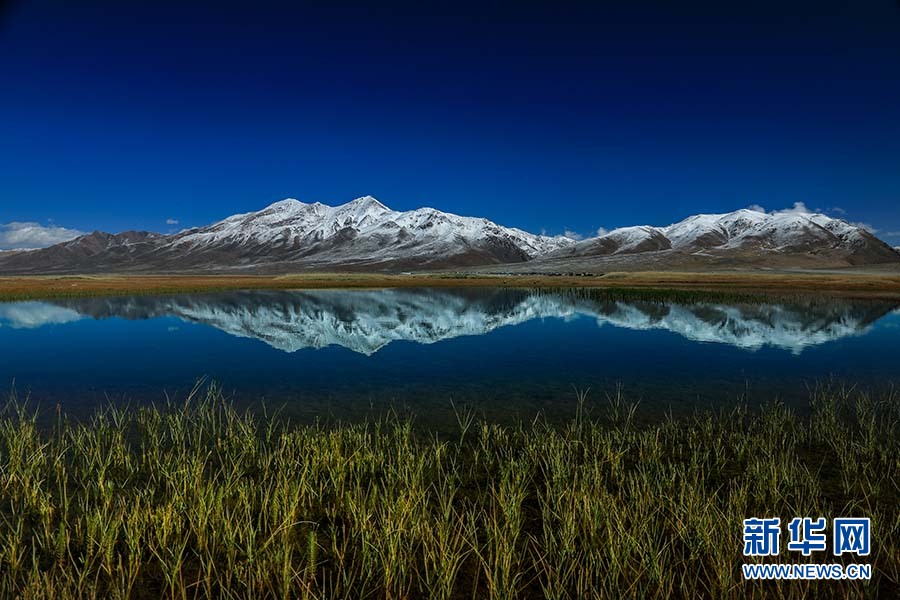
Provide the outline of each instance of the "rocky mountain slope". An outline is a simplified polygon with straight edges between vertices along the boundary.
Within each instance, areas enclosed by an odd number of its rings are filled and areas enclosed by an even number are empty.
[[[517,229],[504,227],[483,218],[464,217],[427,208],[403,212],[394,211],[367,195],[334,208],[320,203],[307,204],[293,199],[282,200],[256,212],[235,215],[206,227],[191,229],[170,236],[136,231],[113,235],[97,232],[48,248],[0,256],[0,272],[12,273],[25,272],[59,273],[68,272],[240,270],[269,271],[297,269],[335,269],[358,268],[389,270],[454,267],[526,261],[573,243],[570,238],[536,235]]]
[[[463,217],[429,208],[401,212],[390,209],[369,195],[336,207],[285,199],[256,212],[234,215],[214,224],[169,235],[144,232],[127,232],[114,235],[97,232],[41,250],[0,253],[0,274],[38,273],[145,272],[239,272],[272,273],[302,270],[348,270],[391,271],[481,268],[500,265],[503,272],[538,272],[718,268],[835,268],[859,265],[900,264],[900,253],[862,227],[821,214],[798,212],[767,213],[746,209],[724,214],[699,214],[667,227],[644,226],[624,227],[581,242],[562,236],[550,237],[504,227],[483,218]]]
[[[864,228],[822,214],[797,212],[767,213],[744,209],[730,213],[697,215],[666,227],[639,226],[617,229],[599,237],[586,240],[548,254],[547,258],[626,255],[649,252],[704,256],[745,256],[749,254],[758,256],[775,255],[840,256],[849,264],[874,264],[898,261],[897,252]]]

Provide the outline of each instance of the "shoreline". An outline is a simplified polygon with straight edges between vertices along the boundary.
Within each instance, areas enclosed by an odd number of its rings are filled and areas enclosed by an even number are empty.
[[[557,274],[479,274],[457,273],[371,274],[349,273],[312,273],[281,275],[52,275],[0,276],[0,301],[12,301],[91,296],[194,293],[243,290],[342,289],[422,287],[460,287],[595,288],[599,289],[678,290],[745,293],[750,294],[826,294],[840,297],[866,299],[900,299],[900,274],[819,273],[709,272],[614,272],[601,275]]]

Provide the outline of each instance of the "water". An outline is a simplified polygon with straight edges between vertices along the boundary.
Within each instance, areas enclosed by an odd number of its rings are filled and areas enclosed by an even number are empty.
[[[570,418],[576,406],[575,390],[590,389],[588,406],[599,411],[618,387],[649,416],[710,406],[729,406],[743,397],[756,404],[778,398],[802,408],[807,404],[809,387],[830,377],[879,391],[900,380],[900,310],[897,303],[814,300],[765,304],[679,303],[506,289],[395,289],[387,290],[252,291],[188,295],[116,297],[0,303],[0,381],[46,407],[59,404],[69,413],[87,412],[108,402],[144,403],[184,397],[201,376],[217,382],[237,405],[285,406],[288,413],[302,419],[354,419],[393,410],[414,413],[420,422],[447,423],[454,419],[452,405],[473,407],[490,419]]]

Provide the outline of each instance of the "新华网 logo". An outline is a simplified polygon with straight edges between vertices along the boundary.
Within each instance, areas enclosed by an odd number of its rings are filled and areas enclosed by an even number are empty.
[[[860,580],[871,579],[871,564],[774,564],[754,563],[742,565],[745,579],[853,579]],[[854,555],[861,557],[868,556],[871,551],[871,523],[869,518],[833,518],[831,542],[833,556]],[[743,520],[743,555],[749,557],[779,556],[782,529],[780,518],[751,518]],[[787,526],[789,536],[787,547],[788,551],[801,553],[805,557],[828,550],[827,522],[825,518],[798,517],[791,520]]]

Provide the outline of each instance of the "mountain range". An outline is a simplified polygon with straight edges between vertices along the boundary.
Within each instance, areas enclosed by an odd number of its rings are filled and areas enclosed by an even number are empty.
[[[211,225],[169,234],[135,231],[112,234],[98,231],[43,249],[0,253],[0,274],[131,272],[264,272],[358,270],[394,272],[412,270],[454,269],[517,264],[519,269],[543,271],[610,264],[633,264],[654,268],[689,263],[840,267],[900,262],[900,253],[864,228],[823,214],[796,212],[767,213],[746,209],[724,214],[693,216],[667,227],[641,226],[620,228],[587,240],[533,234],[481,218],[460,216],[429,208],[395,212],[369,195],[335,207],[286,198],[259,211],[234,215]]]
[[[674,261],[689,258],[702,259],[711,263],[719,259],[728,259],[734,262],[771,259],[777,263],[783,263],[785,258],[805,263],[820,262],[829,266],[847,266],[898,262],[899,253],[864,227],[822,214],[794,211],[766,213],[748,208],[729,213],[696,215],[666,227],[642,226],[620,228],[595,238],[582,241],[549,253],[543,257],[550,260],[577,257],[610,257],[633,255],[651,256],[660,261]]]

